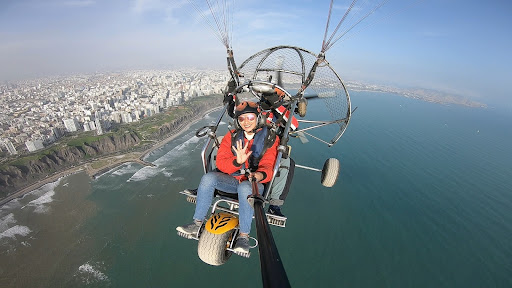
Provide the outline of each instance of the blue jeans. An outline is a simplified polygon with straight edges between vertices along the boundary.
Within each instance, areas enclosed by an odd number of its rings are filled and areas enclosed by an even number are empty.
[[[237,193],[239,201],[239,218],[240,232],[249,234],[251,229],[252,220],[254,212],[253,207],[247,202],[247,196],[252,195],[252,184],[248,181],[244,181],[240,183],[237,179],[230,175],[220,172],[210,172],[202,176],[197,194],[195,211],[193,219],[203,221],[205,218],[212,203],[215,189],[234,194]],[[258,187],[261,194],[264,188],[262,184],[258,182]]]

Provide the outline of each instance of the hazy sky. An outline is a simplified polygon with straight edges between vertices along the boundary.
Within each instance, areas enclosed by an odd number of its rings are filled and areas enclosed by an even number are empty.
[[[3,0],[0,5],[0,81],[33,78],[47,75],[128,69],[208,68],[225,69],[225,48],[200,18],[187,0],[133,0],[129,1],[113,0]],[[475,1],[449,0],[390,0],[387,4],[358,25],[327,51],[326,58],[344,80],[357,80],[436,89],[465,95],[475,100],[490,103],[511,103],[508,84],[511,79],[512,0]],[[330,0],[228,0],[230,20],[235,58],[239,64],[247,57],[265,48],[280,45],[298,46],[316,53],[320,52]],[[334,1],[330,35],[351,1]],[[202,8],[208,7],[203,0],[190,0]],[[364,16],[366,12],[359,12],[352,23]],[[374,0],[360,0],[361,3],[382,2]],[[211,3],[224,3],[224,0],[210,0]],[[360,7],[356,5],[353,10],[357,12]]]

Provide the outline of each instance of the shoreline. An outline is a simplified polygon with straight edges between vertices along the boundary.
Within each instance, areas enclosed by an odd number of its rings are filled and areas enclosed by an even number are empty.
[[[17,198],[21,198],[26,194],[40,188],[45,185],[56,181],[62,178],[85,171],[91,179],[94,179],[114,168],[126,163],[138,163],[147,166],[153,166],[155,165],[142,159],[154,151],[162,147],[179,136],[193,125],[200,121],[206,115],[222,107],[221,105],[207,110],[199,115],[198,117],[185,125],[179,128],[168,137],[157,142],[149,148],[141,152],[132,152],[119,155],[102,157],[95,159],[91,162],[82,164],[76,167],[70,168],[53,175],[49,176],[42,180],[36,182],[15,192],[8,196],[0,200],[0,207]],[[106,161],[109,163],[96,168],[91,167],[93,163],[101,162],[102,161]]]

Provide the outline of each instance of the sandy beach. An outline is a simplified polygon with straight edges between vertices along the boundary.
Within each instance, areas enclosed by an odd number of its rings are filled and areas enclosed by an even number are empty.
[[[39,188],[44,185],[56,181],[60,178],[64,177],[84,171],[92,178],[96,177],[116,167],[125,163],[133,163],[133,162],[148,166],[152,166],[153,164],[143,160],[146,156],[155,150],[163,146],[177,137],[181,135],[182,132],[188,130],[190,126],[196,123],[206,115],[220,108],[220,106],[207,110],[192,121],[179,128],[167,138],[157,142],[148,149],[142,152],[132,152],[124,154],[112,156],[107,156],[98,158],[81,165],[57,173],[49,176],[42,180],[23,188],[0,200],[0,207],[14,199],[21,197],[27,193]]]

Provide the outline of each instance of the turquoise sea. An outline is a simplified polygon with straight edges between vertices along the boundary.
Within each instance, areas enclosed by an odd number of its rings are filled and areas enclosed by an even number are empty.
[[[292,287],[512,287],[512,128],[512,113],[495,109],[480,109],[435,104],[384,93],[351,92],[353,106],[358,107],[346,132],[338,144],[331,148],[313,140],[305,144],[294,143],[292,155],[297,163],[321,168],[326,158],[335,157],[341,160],[341,177],[333,189],[320,186],[320,173],[297,169],[292,189],[283,210],[288,219],[286,228],[271,227]],[[44,186],[0,208],[0,287],[239,287],[261,287],[259,256],[255,249],[249,260],[234,255],[224,266],[214,267],[203,263],[197,256],[197,242],[176,236],[175,227],[190,221],[194,208],[178,191],[196,186],[202,174],[199,154],[204,142],[193,135],[197,129],[212,122],[218,112],[213,112],[174,140],[146,157],[158,167],[151,168],[128,164],[115,168],[93,181],[83,172]],[[316,104],[312,103],[307,116],[321,120],[322,113],[313,111]]]

